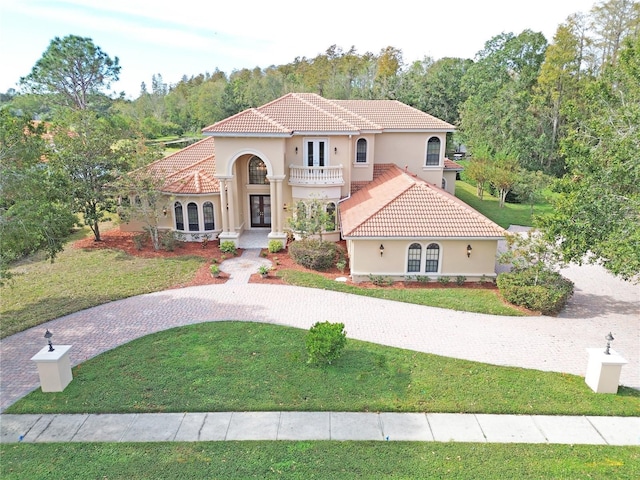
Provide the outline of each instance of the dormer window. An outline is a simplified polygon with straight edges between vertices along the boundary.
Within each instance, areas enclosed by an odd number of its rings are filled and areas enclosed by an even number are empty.
[[[440,147],[441,143],[439,137],[432,137],[428,140],[427,145],[426,166],[438,166],[440,163]]]
[[[367,163],[367,140],[363,138],[357,139],[356,148],[356,163],[361,164]]]

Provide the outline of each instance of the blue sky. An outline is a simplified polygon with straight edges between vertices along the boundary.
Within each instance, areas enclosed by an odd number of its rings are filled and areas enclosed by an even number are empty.
[[[160,73],[166,83],[177,83],[182,77],[220,70],[230,74],[233,70],[291,63],[296,57],[313,58],[334,44],[347,51],[353,45],[358,53],[377,53],[388,45],[400,49],[406,64],[424,58],[458,57],[473,58],[487,40],[503,32],[519,33],[526,29],[542,32],[551,41],[556,29],[570,14],[589,11],[596,0],[498,0],[390,1],[382,9],[379,2],[324,0],[320,2],[263,0],[188,2],[160,0],[0,0],[0,93],[15,87],[21,76],[27,75],[55,36],[62,37],[72,34],[91,38],[108,56],[120,58],[121,80],[111,86],[114,91],[125,91],[130,98],[136,98],[143,80],[149,87],[153,73]]]

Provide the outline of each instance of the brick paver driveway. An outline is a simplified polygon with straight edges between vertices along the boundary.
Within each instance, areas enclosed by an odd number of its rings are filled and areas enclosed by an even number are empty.
[[[251,284],[212,285],[164,291],[114,302],[69,315],[4,339],[0,345],[0,406],[2,410],[39,385],[36,365],[29,359],[44,346],[43,334],[47,328],[53,331],[55,343],[74,345],[69,356],[74,365],[114,347],[150,333],[182,325],[208,321],[231,320],[253,321],[285,325],[306,329],[317,321],[345,322],[348,337],[392,346],[489,363],[584,375],[587,363],[586,347],[605,347],[605,336],[610,330],[614,337],[613,348],[630,361],[622,370],[621,384],[640,388],[640,328],[638,287],[615,279],[597,267],[569,268],[565,273],[577,283],[576,294],[565,312],[558,317],[504,317],[452,311],[300,287]]]

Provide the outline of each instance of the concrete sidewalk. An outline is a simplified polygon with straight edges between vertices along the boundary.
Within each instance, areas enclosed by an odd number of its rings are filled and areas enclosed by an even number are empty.
[[[208,413],[89,414],[0,415],[0,443],[85,442],[131,442],[277,440],[396,441],[579,444],[606,445],[640,445],[640,417],[546,416],[475,414],[419,413],[292,412],[216,412]]]

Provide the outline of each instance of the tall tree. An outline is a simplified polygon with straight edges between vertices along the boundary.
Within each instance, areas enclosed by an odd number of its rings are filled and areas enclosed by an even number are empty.
[[[526,167],[536,167],[540,162],[540,154],[536,140],[539,136],[538,123],[533,115],[528,110],[531,103],[532,91],[536,82],[547,44],[543,34],[526,30],[517,36],[511,33],[498,35],[487,42],[484,49],[477,54],[475,63],[469,67],[462,81],[463,88],[467,97],[461,109],[461,134],[464,141],[472,150],[477,145],[488,144],[493,151],[512,151]]]
[[[94,235],[95,241],[101,241],[100,228],[99,224],[103,221],[107,212],[114,212],[115,202],[108,187],[117,179],[121,172],[129,170],[129,159],[121,155],[115,148],[116,143],[126,135],[113,118],[98,117],[95,113],[87,110],[68,111],[55,123],[53,140],[55,147],[51,156],[51,165],[64,176],[69,185],[69,194],[73,200],[74,211],[81,214],[85,224],[90,227]]]
[[[627,36],[637,36],[640,32],[640,3],[633,0],[611,0],[598,2],[591,10],[592,28],[596,35],[595,46],[598,50],[600,63],[601,67],[607,64],[613,65],[617,62],[619,49],[622,43]]]
[[[586,108],[578,117],[570,119],[572,127],[563,145],[566,155],[569,172],[557,183],[556,188],[560,193],[552,215],[541,219],[541,223],[550,238],[560,243],[565,259],[569,261],[601,263],[606,269],[624,279],[640,281],[640,162],[637,155],[640,150],[640,36],[624,40],[617,64],[608,66],[601,77],[587,86],[583,95]]]
[[[120,70],[118,57],[112,59],[98,47],[94,45],[91,39],[72,35],[63,38],[55,37],[51,42],[41,58],[37,61],[30,74],[20,79],[20,84],[34,93],[51,94],[55,97],[55,103],[81,110],[89,108],[91,97],[99,94],[104,89],[109,87],[111,81],[117,81]]]
[[[45,149],[44,136],[46,132],[44,124],[35,124],[27,119],[11,116],[7,108],[1,108],[0,114],[0,286],[11,276],[8,271],[10,263],[26,255],[43,250],[48,258],[53,259],[62,250],[64,243],[77,220],[71,213],[67,191],[61,178],[49,169],[48,164],[41,159]]]

